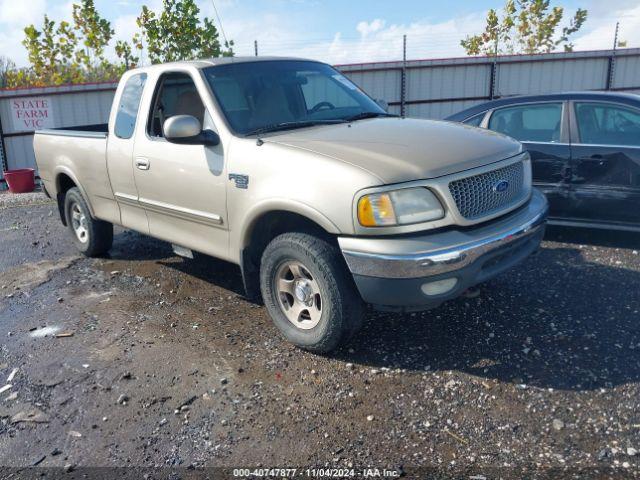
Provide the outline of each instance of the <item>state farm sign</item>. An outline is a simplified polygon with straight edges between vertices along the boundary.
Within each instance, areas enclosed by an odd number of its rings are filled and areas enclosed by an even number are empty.
[[[29,97],[27,98],[19,98],[11,100],[11,114],[15,131],[31,131],[54,127],[52,103],[49,97]]]

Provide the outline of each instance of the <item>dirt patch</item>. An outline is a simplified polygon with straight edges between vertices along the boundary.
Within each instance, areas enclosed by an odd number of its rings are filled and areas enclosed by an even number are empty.
[[[68,268],[80,259],[77,257],[69,257],[57,261],[47,260],[31,263],[24,264],[18,267],[9,270],[3,273],[3,282],[0,286],[3,290],[28,290],[41,285],[49,280],[55,273]]]

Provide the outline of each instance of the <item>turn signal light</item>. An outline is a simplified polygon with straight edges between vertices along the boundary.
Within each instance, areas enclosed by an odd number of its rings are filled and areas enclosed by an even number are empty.
[[[388,225],[392,225],[396,224],[396,218],[392,202],[389,194],[376,194],[363,196],[358,203],[358,219],[361,225],[367,227],[371,227]]]

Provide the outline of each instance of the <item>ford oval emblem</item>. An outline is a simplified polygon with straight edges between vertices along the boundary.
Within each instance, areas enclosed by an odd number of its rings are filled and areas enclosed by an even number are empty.
[[[500,180],[494,184],[492,188],[494,192],[499,193],[505,192],[508,188],[510,183],[506,180]]]

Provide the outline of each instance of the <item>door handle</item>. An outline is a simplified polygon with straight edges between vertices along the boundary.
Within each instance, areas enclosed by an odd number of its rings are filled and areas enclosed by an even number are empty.
[[[141,170],[149,170],[150,166],[150,162],[148,159],[144,158],[136,158],[135,163],[136,167]]]

